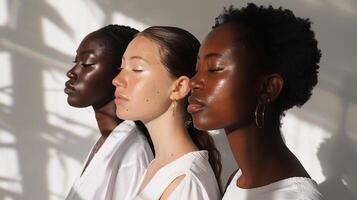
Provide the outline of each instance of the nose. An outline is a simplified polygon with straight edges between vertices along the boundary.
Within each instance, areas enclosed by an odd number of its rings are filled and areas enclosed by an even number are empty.
[[[190,80],[190,88],[192,91],[195,90],[204,88],[204,82],[205,82],[203,78],[201,78],[203,77],[198,74],[200,73],[196,73]]]
[[[121,72],[123,71],[119,72],[117,76],[112,80],[112,84],[116,87],[121,87],[125,88],[127,84],[126,83],[126,82],[123,77],[123,72]]]
[[[71,79],[75,79],[77,76],[75,71],[75,67],[77,66],[72,67],[67,73],[66,72],[67,77]]]

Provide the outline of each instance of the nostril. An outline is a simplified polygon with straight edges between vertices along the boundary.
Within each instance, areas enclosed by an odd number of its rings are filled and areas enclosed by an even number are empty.
[[[68,78],[75,78],[75,74],[71,71],[73,70],[69,70],[66,74]]]
[[[112,80],[112,84],[116,87],[124,87],[124,83],[117,78],[115,78]]]
[[[192,80],[190,83],[190,84],[191,89],[195,90],[193,89],[198,89],[202,88],[202,83],[201,82],[196,80]]]
[[[112,81],[112,83],[114,86],[118,86],[118,82],[116,78],[115,77]]]
[[[195,83],[196,83],[194,79],[192,78],[189,83],[190,88],[193,89],[194,89],[195,85]]]

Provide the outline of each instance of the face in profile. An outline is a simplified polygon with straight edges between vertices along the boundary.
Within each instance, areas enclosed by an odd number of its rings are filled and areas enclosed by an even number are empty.
[[[170,99],[171,89],[174,80],[161,62],[159,49],[160,49],[159,45],[153,41],[143,36],[137,36],[129,44],[122,58],[121,72],[113,79],[113,83],[116,87],[115,95],[116,113],[119,118],[130,120],[140,120],[144,122],[148,122],[156,118],[166,112],[171,104],[172,100]]]
[[[106,104],[110,101],[114,99],[114,91],[115,89],[111,83],[111,80],[117,75],[117,68],[121,61],[117,62],[113,56],[111,47],[104,40],[105,35],[98,32],[93,32],[86,37],[81,43],[77,50],[73,68],[68,71],[67,75],[69,79],[65,84],[65,92],[68,96],[67,100],[70,105],[76,107],[88,107],[86,106],[100,107]]]
[[[255,84],[256,76],[252,66],[253,55],[250,46],[244,41],[244,29],[236,24],[229,23],[216,28],[211,32],[208,35],[201,46],[198,57],[197,64],[197,72],[190,82],[191,92],[189,99],[190,104],[187,109],[192,115],[194,126],[199,129],[204,130],[210,130],[223,128],[228,129],[234,129],[244,126],[253,122],[254,118],[254,111],[257,104],[257,97],[258,91]]]

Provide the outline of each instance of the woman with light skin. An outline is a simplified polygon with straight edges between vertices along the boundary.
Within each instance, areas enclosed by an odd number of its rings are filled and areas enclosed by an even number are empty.
[[[319,200],[324,199],[317,189],[317,183],[311,179],[308,173],[299,161],[284,143],[280,129],[282,117],[285,111],[294,106],[301,106],[310,98],[312,89],[317,84],[317,75],[318,65],[321,55],[309,20],[296,17],[291,11],[280,8],[276,9],[272,7],[259,7],[254,4],[248,4],[248,6],[240,9],[230,8],[225,10],[216,20],[213,30],[209,33],[203,42],[198,54],[197,72],[190,82],[191,92],[188,109],[192,115],[194,126],[201,130],[224,129],[228,138],[233,155],[240,169],[232,176],[223,198],[227,200],[239,199],[250,200]]]
[[[127,121],[117,118],[115,111],[114,94],[115,88],[110,82],[118,73],[117,67],[121,65],[121,57],[130,41],[138,31],[129,27],[114,25],[108,25],[86,36],[78,47],[73,68],[68,71],[67,75],[69,79],[66,83],[64,91],[68,96],[67,101],[71,106],[80,108],[91,106],[93,107],[100,133],[100,137],[93,147],[85,162],[82,173],[76,180],[69,193],[66,198],[68,200],[82,199],[91,200],[113,199],[128,200],[132,200],[135,191],[139,181],[153,157],[149,143],[145,136],[145,129],[139,125],[141,129],[132,121]]]
[[[212,139],[207,133],[201,132],[193,128],[189,115],[186,110],[187,103],[187,96],[189,92],[189,79],[194,74],[197,54],[199,47],[199,42],[193,35],[186,31],[175,27],[150,27],[137,35],[129,45],[123,56],[120,74],[112,82],[116,86],[115,101],[117,108],[116,113],[119,118],[133,120],[141,120],[147,128],[154,144],[155,158],[150,164],[142,178],[136,199],[154,200],[159,199],[193,199],[197,200],[204,199],[221,199],[219,187],[217,183],[221,169],[219,153],[215,147]]]

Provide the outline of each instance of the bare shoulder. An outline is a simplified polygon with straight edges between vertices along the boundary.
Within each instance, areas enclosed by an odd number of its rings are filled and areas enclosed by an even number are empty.
[[[182,175],[173,180],[170,184],[165,190],[160,198],[160,200],[167,200],[172,192],[173,192],[185,177],[187,175]]]

